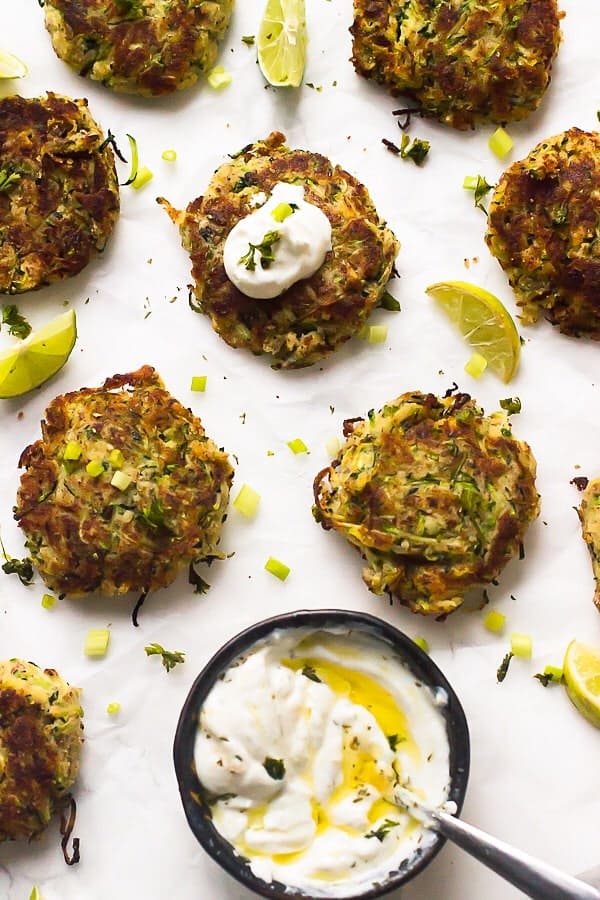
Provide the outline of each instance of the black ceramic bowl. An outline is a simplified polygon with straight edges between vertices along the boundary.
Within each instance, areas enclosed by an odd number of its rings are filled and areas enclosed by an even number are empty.
[[[311,895],[276,881],[266,882],[254,874],[249,865],[213,826],[210,808],[196,773],[194,762],[194,749],[198,728],[199,712],[219,675],[227,669],[235,659],[276,630],[305,627],[317,630],[340,627],[368,633],[393,650],[394,654],[414,675],[416,679],[433,688],[442,687],[448,695],[448,702],[438,708],[445,721],[450,751],[450,786],[449,797],[461,811],[468,780],[470,755],[469,732],[463,709],[456,695],[445,677],[429,656],[404,634],[383,620],[367,614],[342,610],[297,611],[264,620],[236,635],[218,651],[195,680],[181,711],[174,742],[174,760],[179,789],[187,820],[193,833],[206,852],[231,875],[248,888],[261,896],[275,900],[306,900]],[[425,868],[437,854],[446,840],[436,834],[433,841],[415,852],[381,882],[358,892],[353,888],[339,900],[373,900],[402,886]]]

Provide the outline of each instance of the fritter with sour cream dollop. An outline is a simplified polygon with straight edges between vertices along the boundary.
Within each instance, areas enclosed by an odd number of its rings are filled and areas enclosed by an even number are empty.
[[[217,548],[222,523],[225,517],[233,471],[226,454],[206,436],[200,420],[168,393],[154,369],[147,365],[135,372],[108,378],[101,388],[87,388],[57,397],[48,407],[42,426],[43,437],[25,449],[19,461],[24,468],[14,515],[26,534],[28,551],[49,589],[77,597],[95,591],[110,595],[134,591],[147,592],[169,585],[183,566],[220,555]]]
[[[209,316],[216,332],[232,347],[249,349],[253,354],[271,354],[274,368],[297,368],[315,363],[356,334],[383,296],[399,249],[398,241],[377,214],[366,188],[348,173],[319,154],[287,148],[284,135],[275,131],[266,140],[251,144],[216,171],[204,195],[190,203],[185,211],[177,211],[164,200],[160,200],[180,229],[184,246],[191,255],[195,292],[192,308]],[[255,299],[242,293],[228,278],[223,263],[224,242],[235,225],[267,199],[276,184],[286,182],[304,187],[304,199],[321,209],[332,226],[331,249],[314,274],[297,282],[272,299]]]
[[[386,85],[391,94],[408,96],[417,102],[419,112],[459,129],[466,129],[485,121],[504,123],[525,118],[537,108],[550,81],[552,64],[560,42],[560,14],[555,0],[469,0],[436,0],[354,0],[353,63],[358,74]]]
[[[518,553],[525,530],[539,513],[539,498],[535,486],[536,463],[527,444],[514,438],[504,411],[487,416],[467,394],[440,397],[415,392],[403,394],[377,412],[370,411],[366,419],[347,420],[344,424],[345,443],[334,462],[316,476],[314,516],[325,529],[335,529],[358,549],[366,563],[362,576],[368,588],[376,594],[390,593],[414,612],[445,616],[462,604],[467,588],[494,581],[510,558]]]
[[[14,95],[0,99],[0,293],[14,293],[28,291],[78,274],[96,253],[103,250],[119,215],[119,190],[112,148],[88,110],[87,100],[75,100],[49,92],[45,97],[29,99]]]
[[[83,730],[80,702],[80,689],[69,686],[52,668],[43,670],[33,663],[13,659],[0,662],[0,841],[32,838],[40,834],[48,824],[54,812],[66,804],[69,790],[77,777]]]
[[[490,250],[505,271],[522,312],[521,319],[527,324],[534,323],[541,314],[565,334],[600,339],[600,134],[572,128],[538,144],[526,158],[511,165],[501,178],[490,203],[486,239]]]
[[[196,3],[185,0],[63,0],[45,0],[45,20],[56,54],[81,75],[92,78],[117,91],[143,95],[158,95],[189,87],[212,68],[217,55],[218,45],[228,28],[234,0],[202,0]]]

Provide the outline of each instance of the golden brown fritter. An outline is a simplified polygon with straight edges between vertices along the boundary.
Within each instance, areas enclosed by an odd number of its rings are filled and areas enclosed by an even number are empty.
[[[26,534],[29,552],[48,588],[76,597],[94,591],[106,594],[156,590],[171,583],[184,565],[218,556],[217,545],[227,506],[233,471],[226,456],[206,435],[200,421],[167,392],[154,369],[146,365],[135,372],[107,379],[102,387],[82,389],[56,398],[47,409],[42,426],[43,438],[25,449],[19,463],[24,469],[14,515]]]
[[[392,272],[399,245],[395,237],[378,216],[366,188],[352,176],[319,154],[287,148],[283,134],[275,131],[264,141],[249,145],[216,171],[205,194],[189,204],[186,211],[176,211],[164,200],[160,200],[180,229],[184,246],[191,256],[196,298],[192,308],[208,315],[216,332],[233,348],[245,348],[256,354],[266,353],[272,355],[274,368],[296,368],[312,364],[327,355],[358,332],[371,312],[379,303]],[[266,199],[278,182],[296,183],[304,187],[306,200],[320,208],[328,218],[332,227],[332,249],[319,269],[272,300],[256,300],[240,292],[227,277],[223,263],[223,248],[229,232],[241,219],[254,211],[261,196]]]
[[[410,97],[416,101],[423,115],[431,116],[457,129],[467,129],[482,121],[503,123],[523,119],[537,108],[550,81],[551,69],[560,41],[560,14],[555,0],[433,0],[354,0],[353,47],[353,63],[358,74],[384,84],[392,94]]]
[[[596,585],[594,597],[594,603],[600,612],[600,479],[595,479],[589,482],[584,492],[578,514],[581,522],[583,538],[588,548],[591,557],[593,573]]]
[[[51,93],[44,97],[29,100],[15,95],[0,99],[0,292],[9,293],[23,292],[75,275],[83,269],[95,253],[103,250],[119,214],[119,191],[112,149],[90,114],[85,100],[74,100]]]
[[[145,95],[158,95],[189,87],[197,81],[200,75],[210,70],[215,62],[218,46],[228,27],[234,0],[202,0],[196,3],[185,0],[45,0],[45,20],[56,54],[81,75],[90,77],[117,91]]]
[[[526,325],[535,322],[541,314],[566,334],[600,339],[600,134],[571,129],[539,143],[526,158],[511,165],[501,178],[490,203],[486,238],[489,248],[506,273],[522,312],[521,318]]]
[[[81,720],[83,713],[79,704],[80,689],[71,687],[52,669],[43,670],[33,663],[13,659],[0,663],[0,841],[35,837],[46,827],[55,811],[63,806],[78,773],[83,727]]]
[[[518,553],[525,530],[539,513],[539,499],[535,486],[536,463],[527,444],[513,437],[504,411],[487,416],[466,393],[438,398],[431,394],[405,393],[376,412],[370,411],[367,418],[344,422],[345,443],[335,460],[315,478],[315,516],[325,529],[335,529],[357,547],[366,564],[361,577],[374,594],[390,593],[414,612],[444,616],[460,606],[467,588],[494,581],[510,558]]]

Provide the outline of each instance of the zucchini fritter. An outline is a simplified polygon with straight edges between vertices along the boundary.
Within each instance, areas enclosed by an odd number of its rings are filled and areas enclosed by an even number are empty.
[[[274,368],[297,368],[310,365],[327,355],[358,332],[373,309],[378,305],[392,272],[399,245],[395,237],[378,216],[366,188],[352,176],[319,154],[287,148],[283,134],[274,131],[266,140],[248,146],[216,171],[205,194],[188,205],[187,210],[179,212],[159,198],[180,230],[183,244],[191,256],[196,298],[191,308],[209,316],[216,332],[233,348],[245,348],[256,354],[266,353],[272,355]],[[310,277],[297,282],[276,298],[269,300],[251,298],[239,291],[227,277],[223,263],[223,250],[226,238],[233,227],[265,200],[278,182],[302,184],[306,200],[320,208],[332,225],[332,249],[319,269]]]
[[[44,97],[32,99],[10,96],[0,100],[0,175],[6,177],[0,189],[0,293],[24,292],[75,275],[83,269],[95,253],[103,250],[119,214],[119,190],[112,149],[90,114],[85,100],[74,100],[51,93]]]
[[[593,573],[596,585],[594,597],[594,603],[600,612],[600,479],[595,479],[589,482],[582,497],[582,501],[578,513],[581,522],[583,538],[588,548],[591,557]]]
[[[56,54],[81,75],[90,77],[117,91],[143,95],[158,95],[189,87],[213,66],[217,55],[218,44],[227,30],[233,7],[233,0],[203,0],[197,3],[185,0],[63,0],[45,0],[45,20]]]
[[[504,411],[486,417],[467,393],[438,398],[431,394],[406,393],[366,418],[344,421],[346,442],[331,465],[317,475],[314,486],[315,496],[314,516],[326,530],[334,528],[356,547],[367,564],[361,577],[374,594],[390,593],[414,612],[445,616],[462,604],[467,588],[493,581],[518,550],[527,526],[539,513],[539,497],[535,488],[536,463],[527,444],[513,437]]]
[[[217,550],[221,525],[225,517],[233,471],[225,454],[206,436],[200,420],[168,393],[154,369],[147,365],[135,372],[107,379],[102,387],[81,389],[53,399],[42,423],[42,438],[24,450],[19,463],[24,469],[14,515],[26,534],[28,551],[49,589],[72,596],[81,596],[93,591],[109,594],[152,591],[170,584],[184,565],[220,555]]]
[[[83,727],[81,720],[83,713],[79,704],[80,689],[71,687],[52,669],[43,670],[33,663],[12,659],[0,663],[0,841],[31,838],[39,835],[48,824],[54,812],[63,805],[78,773]]]
[[[564,334],[600,338],[600,134],[571,129],[539,143],[526,158],[511,165],[501,178],[490,204],[486,240],[491,252],[498,260],[506,273],[522,312],[521,319],[526,325],[535,322],[541,313]]]
[[[419,105],[421,113],[464,131],[482,121],[503,123],[523,119],[537,108],[550,81],[551,69],[560,41],[560,14],[555,0],[432,0],[354,0],[353,47],[353,63],[358,74],[384,84],[392,94],[412,97]]]

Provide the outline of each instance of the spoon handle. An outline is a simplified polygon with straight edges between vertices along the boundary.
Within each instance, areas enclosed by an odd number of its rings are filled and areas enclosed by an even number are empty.
[[[428,815],[434,820],[436,830],[522,891],[528,896],[537,900],[600,900],[600,893],[597,889],[538,860],[485,833],[477,828],[439,810],[431,810]]]

